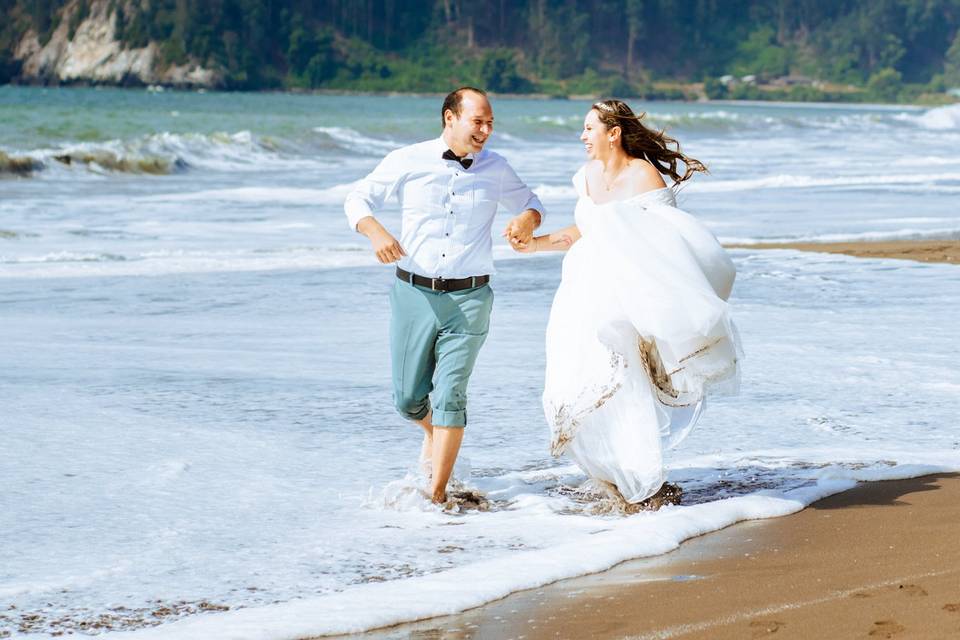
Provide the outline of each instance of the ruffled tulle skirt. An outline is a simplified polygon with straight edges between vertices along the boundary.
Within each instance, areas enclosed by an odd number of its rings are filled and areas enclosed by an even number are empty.
[[[552,436],[551,449],[554,456],[566,455],[594,479],[613,485],[627,502],[639,502],[656,493],[664,482],[663,450],[679,443],[699,420],[707,394],[736,392],[739,381],[740,346],[727,301],[735,277],[732,263],[713,235],[691,216],[673,207],[636,208],[625,205],[610,208],[582,231],[583,236],[564,257],[562,280],[552,307],[546,338],[547,361],[543,405]]]

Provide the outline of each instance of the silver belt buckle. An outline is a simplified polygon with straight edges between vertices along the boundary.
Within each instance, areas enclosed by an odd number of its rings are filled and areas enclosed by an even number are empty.
[[[434,291],[442,291],[442,289],[437,289],[437,285],[438,280],[442,286],[443,278],[431,278],[431,290]]]

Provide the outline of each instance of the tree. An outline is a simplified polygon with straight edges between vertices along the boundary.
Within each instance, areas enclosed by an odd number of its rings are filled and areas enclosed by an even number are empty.
[[[718,99],[724,99],[728,97],[728,90],[727,86],[721,83],[719,79],[715,78],[708,78],[703,83],[705,96],[711,100]]]
[[[733,67],[733,72],[738,75],[755,74],[765,76],[780,76],[786,74],[789,69],[789,58],[787,50],[776,43],[776,33],[772,27],[764,26],[752,32],[747,40],[738,46],[736,62]]]
[[[293,26],[289,36],[289,45],[286,52],[286,57],[289,68],[294,74],[302,74],[311,60],[317,53],[319,49],[317,40],[313,32],[304,26],[302,16],[296,14],[293,22]]]
[[[519,93],[529,90],[531,83],[519,73],[514,52],[508,49],[501,48],[488,51],[484,55],[480,73],[483,86],[490,91],[504,93]]]
[[[623,74],[625,79],[629,80],[633,71],[634,63],[634,52],[637,40],[640,36],[643,25],[642,13],[643,5],[643,0],[625,0],[626,4],[625,8],[627,27],[627,32],[626,55],[624,59],[624,63]]]
[[[945,54],[943,80],[945,84],[952,88],[960,87],[960,30],[958,30],[956,35],[953,40],[952,44]]]
[[[886,102],[892,102],[896,101],[902,89],[902,77],[899,71],[889,68],[885,68],[878,71],[871,76],[868,82],[867,87],[868,91],[875,99]]]

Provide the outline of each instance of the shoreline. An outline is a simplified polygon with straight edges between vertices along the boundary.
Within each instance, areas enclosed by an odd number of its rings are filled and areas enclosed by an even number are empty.
[[[723,245],[730,249],[781,250],[795,250],[807,252],[833,253],[863,258],[876,258],[909,260],[930,263],[960,264],[960,240],[944,239],[946,240],[907,240],[871,241],[827,242],[823,243],[811,242],[765,243],[744,244],[736,243]]]
[[[50,83],[38,82],[10,82],[0,85],[0,89],[5,87],[51,89],[113,89],[137,91],[183,93],[201,93],[281,94],[286,95],[317,96],[402,97],[444,98],[447,93],[424,91],[373,91],[346,89],[326,89],[272,88],[233,90],[212,86],[184,86],[160,83],[127,85],[118,83],[78,80],[71,82]],[[878,107],[893,109],[901,108],[928,109],[956,104],[960,104],[960,99],[940,102],[887,102],[831,100],[817,100],[813,101],[774,99],[768,100],[723,98],[711,99],[702,96],[690,99],[672,98],[648,98],[634,97],[625,99],[645,103],[649,102],[695,104],[727,104],[751,106],[801,105],[808,106],[843,106],[873,108]],[[489,95],[494,99],[515,100],[527,100],[590,101],[608,96],[604,94],[555,94],[539,92],[535,93],[499,93],[490,91]]]
[[[815,502],[796,514],[770,519],[747,521],[684,542],[679,549],[662,556],[628,561],[602,573],[557,582],[538,589],[514,593],[498,601],[459,614],[368,632],[361,637],[375,640],[409,638],[554,640],[564,638],[700,638],[704,639],[775,638],[933,638],[960,637],[960,544],[956,543],[960,509],[960,474],[943,473],[902,480],[872,481]]]

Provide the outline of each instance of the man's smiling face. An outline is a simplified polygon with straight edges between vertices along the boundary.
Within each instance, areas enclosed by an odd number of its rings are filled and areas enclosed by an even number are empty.
[[[444,115],[446,129],[444,133],[444,137],[453,152],[459,156],[480,152],[492,132],[494,119],[491,105],[485,96],[469,91],[465,91],[462,96],[459,116],[449,109]]]

